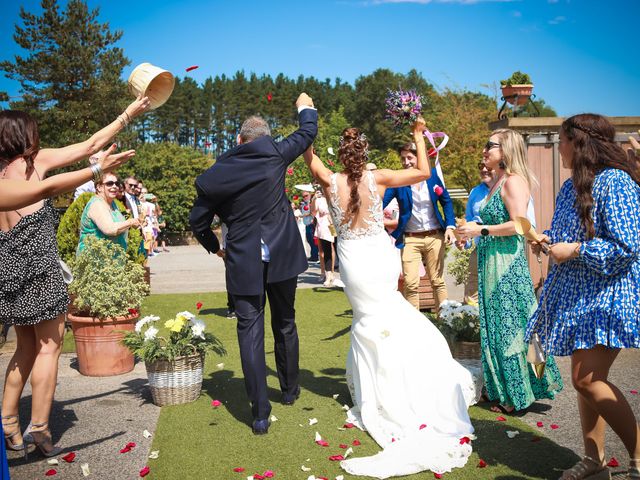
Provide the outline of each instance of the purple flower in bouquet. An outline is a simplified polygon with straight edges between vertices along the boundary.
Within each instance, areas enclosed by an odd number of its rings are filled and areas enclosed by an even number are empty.
[[[386,99],[386,118],[392,121],[396,129],[404,128],[407,125],[411,125],[416,122],[421,113],[422,105],[422,97],[413,90],[406,91],[400,90],[394,91],[389,89]]]

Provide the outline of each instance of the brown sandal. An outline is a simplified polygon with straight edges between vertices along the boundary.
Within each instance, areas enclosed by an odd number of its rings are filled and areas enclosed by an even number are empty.
[[[610,470],[600,462],[595,460],[591,457],[585,456],[571,468],[564,471],[559,480],[611,480]]]
[[[629,463],[629,467],[627,475],[627,479],[630,480],[636,480],[640,479],[640,459],[631,459]]]

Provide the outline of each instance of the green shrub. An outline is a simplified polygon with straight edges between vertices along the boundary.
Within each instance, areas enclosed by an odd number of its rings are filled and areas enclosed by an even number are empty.
[[[508,79],[501,80],[501,86],[524,85],[528,85],[532,84],[532,80],[528,74],[519,71],[515,71]]]
[[[60,258],[69,264],[75,258],[76,250],[79,240],[80,222],[82,214],[86,205],[95,194],[86,191],[80,195],[67,209],[60,222],[57,233],[57,242]]]
[[[117,171],[121,179],[131,175],[143,182],[148,191],[156,195],[167,224],[166,231],[189,231],[188,219],[196,194],[194,182],[196,177],[208,168],[212,163],[212,159],[189,147],[182,147],[172,143],[159,143],[155,144],[146,144],[136,149],[136,156]]]
[[[457,248],[453,248],[453,261],[449,262],[447,269],[448,273],[454,277],[456,285],[461,285],[467,282],[469,271],[469,258],[475,247],[475,245],[468,249],[458,250]]]
[[[142,266],[127,259],[125,252],[120,246],[108,240],[91,237],[86,238],[85,247],[78,257],[70,261],[70,265],[74,275],[74,280],[69,287],[69,292],[76,296],[74,305],[82,315],[100,318],[105,318],[126,315],[131,308],[139,309],[144,297],[148,292],[148,287],[144,280],[144,270]]]

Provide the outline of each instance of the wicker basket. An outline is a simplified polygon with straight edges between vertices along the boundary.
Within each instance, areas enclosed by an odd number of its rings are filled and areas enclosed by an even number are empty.
[[[199,397],[201,390],[204,359],[202,354],[194,354],[194,355],[178,357],[172,361],[164,360],[157,360],[151,363],[145,362],[149,383],[154,404],[158,406],[182,404],[195,401]]]

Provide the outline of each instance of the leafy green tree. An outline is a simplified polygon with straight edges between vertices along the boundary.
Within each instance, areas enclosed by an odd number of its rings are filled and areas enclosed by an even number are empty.
[[[121,168],[118,172],[122,178],[132,175],[143,182],[148,191],[156,195],[160,206],[166,219],[168,231],[184,231],[189,230],[188,219],[196,194],[194,183],[196,177],[209,167],[212,163],[211,158],[189,147],[182,147],[173,143],[148,143],[137,149],[135,157]]]
[[[123,34],[119,31],[112,32],[108,23],[98,22],[99,8],[90,10],[84,0],[69,0],[62,11],[57,0],[41,0],[42,12],[40,16],[28,12],[21,6],[20,15],[23,25],[15,25],[14,41],[26,52],[26,56],[16,55],[13,60],[0,61],[0,70],[4,71],[7,77],[20,82],[22,93],[22,101],[12,102],[11,107],[29,111],[34,115],[39,124],[43,144],[49,146],[62,146],[82,140],[95,131],[114,120],[126,104],[126,90],[121,78],[122,69],[129,63],[121,48],[114,47]]]

